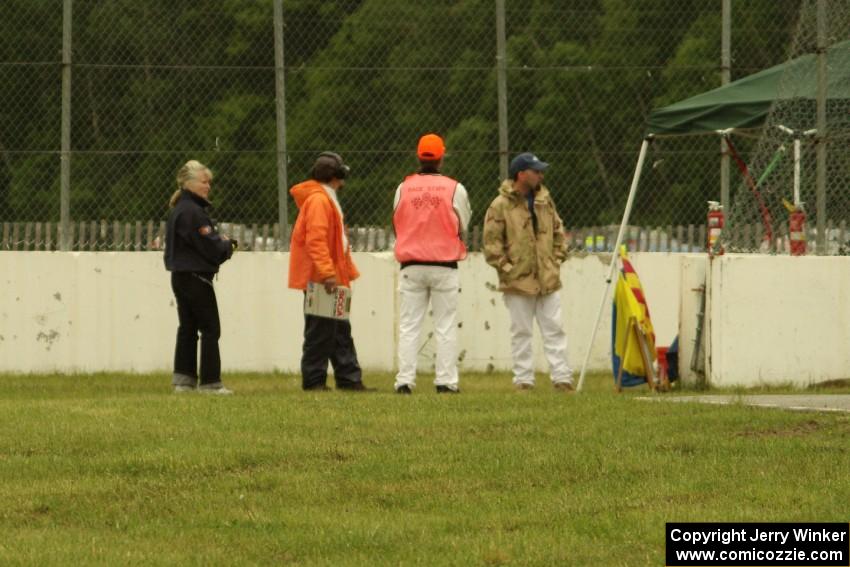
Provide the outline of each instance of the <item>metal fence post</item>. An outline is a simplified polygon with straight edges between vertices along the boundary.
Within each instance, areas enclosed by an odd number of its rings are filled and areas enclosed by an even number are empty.
[[[60,242],[60,249],[64,251],[70,250],[72,245],[70,237],[70,187],[71,165],[71,92],[72,84],[71,80],[72,44],[72,0],[64,0],[63,5],[62,65],[61,121],[60,185],[60,219],[62,231]]]
[[[506,39],[505,6],[504,0],[496,0],[497,40],[497,58],[498,111],[499,145],[499,170],[501,179],[507,179],[508,175],[508,121],[506,71]]]
[[[817,9],[817,84],[816,129],[817,150],[816,189],[816,225],[817,229],[816,244],[816,254],[821,255],[826,254],[826,180],[827,158],[827,108],[826,104],[827,90],[827,0],[818,0]]]
[[[285,75],[284,62],[283,13],[282,0],[274,0],[274,36],[275,58],[275,86],[277,151],[276,156],[280,236],[278,243],[278,250],[288,250],[289,246],[288,236],[287,157],[285,103]]]
[[[722,21],[721,40],[721,84],[725,85],[729,83],[731,79],[731,74],[730,70],[731,62],[731,0],[722,0],[722,13],[721,17]],[[730,200],[730,161],[725,137],[721,137],[720,145],[721,153],[720,173],[721,185],[721,191],[720,200],[723,207],[728,213],[731,205]]]

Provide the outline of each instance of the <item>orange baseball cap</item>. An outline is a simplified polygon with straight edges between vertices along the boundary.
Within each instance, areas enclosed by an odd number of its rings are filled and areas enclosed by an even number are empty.
[[[430,132],[420,138],[417,150],[418,158],[424,160],[437,160],[443,157],[445,153],[445,147],[443,139],[439,136]]]

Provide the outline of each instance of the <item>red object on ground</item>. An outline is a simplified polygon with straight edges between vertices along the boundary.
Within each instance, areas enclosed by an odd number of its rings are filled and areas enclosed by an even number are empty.
[[[659,370],[660,377],[663,376],[665,377],[669,375],[668,372],[668,363],[666,355],[669,347],[656,347],[657,355],[657,359]]]

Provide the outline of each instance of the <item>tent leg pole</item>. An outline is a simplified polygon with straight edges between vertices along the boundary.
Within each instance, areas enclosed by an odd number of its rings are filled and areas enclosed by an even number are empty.
[[[794,205],[799,207],[801,199],[800,194],[801,172],[801,141],[798,135],[794,140],[794,170],[793,189]]]
[[[653,137],[649,136],[644,139],[642,143],[629,194],[620,227],[613,251],[605,286],[602,295],[597,316],[591,334],[576,391],[580,392],[583,388],[587,367],[604,308],[608,293],[616,267],[619,251],[629,219],[648,148]]]

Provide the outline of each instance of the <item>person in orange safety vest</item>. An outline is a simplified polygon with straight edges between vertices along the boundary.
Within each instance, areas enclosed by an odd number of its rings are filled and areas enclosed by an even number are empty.
[[[459,393],[457,363],[457,328],[456,315],[459,292],[458,262],[466,257],[467,253],[462,237],[467,229],[471,214],[467,191],[461,183],[440,173],[445,150],[444,141],[432,132],[421,137],[417,150],[420,167],[418,172],[410,175],[399,185],[395,193],[393,224],[396,235],[395,256],[401,267],[399,289],[400,296],[398,370],[394,387],[397,393],[410,394],[415,387],[417,360],[422,324],[430,302],[433,316],[436,347],[435,385],[437,393]]]

